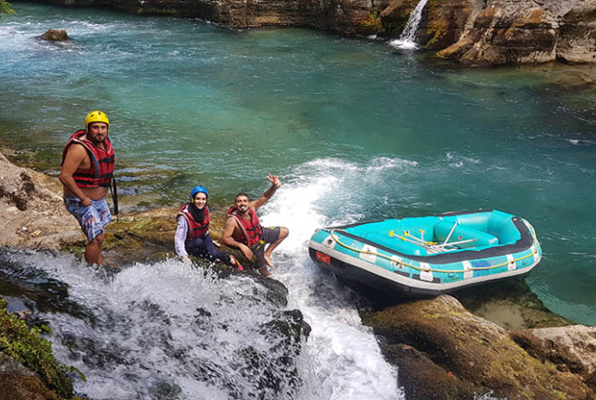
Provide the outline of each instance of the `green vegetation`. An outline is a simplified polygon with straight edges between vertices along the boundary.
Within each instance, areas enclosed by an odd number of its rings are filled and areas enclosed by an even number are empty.
[[[50,331],[47,326],[28,328],[24,322],[6,311],[6,302],[0,298],[0,350],[25,366],[36,374],[47,387],[63,399],[73,399],[73,387],[68,374],[77,373],[82,379],[86,378],[78,369],[59,364],[54,357],[50,342],[40,336],[42,330]]]
[[[363,27],[370,28],[374,29],[376,31],[380,30],[382,27],[382,22],[378,8],[374,7],[371,11],[370,15],[360,23]]]
[[[14,11],[11,7],[11,6],[12,5],[4,0],[0,0],[0,15],[3,14],[15,13],[14,12]]]

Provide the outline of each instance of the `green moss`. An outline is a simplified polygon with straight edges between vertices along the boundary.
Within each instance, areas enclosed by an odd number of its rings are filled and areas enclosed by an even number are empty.
[[[360,22],[361,25],[372,30],[377,31],[381,30],[382,26],[382,22],[378,8],[374,7],[371,11],[370,15],[365,19]]]
[[[25,366],[36,374],[44,384],[48,388],[57,394],[60,398],[69,399],[73,398],[73,387],[69,377],[70,373],[77,373],[82,379],[86,378],[78,369],[59,364],[54,357],[50,342],[40,336],[42,329],[49,331],[48,327],[34,327],[29,329],[24,321],[20,320],[6,311],[6,302],[0,298],[0,350]]]

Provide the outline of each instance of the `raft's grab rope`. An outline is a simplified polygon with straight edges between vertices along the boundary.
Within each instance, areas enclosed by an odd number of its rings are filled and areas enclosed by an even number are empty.
[[[532,231],[534,242],[534,251],[528,255],[502,263],[496,265],[485,267],[472,267],[462,270],[438,270],[430,268],[422,268],[405,262],[401,260],[397,260],[389,256],[372,251],[357,249],[341,242],[335,235],[335,230],[330,230],[329,233],[333,240],[340,245],[348,249],[358,253],[375,255],[395,263],[415,269],[420,271],[429,272],[456,273],[463,273],[476,270],[488,270],[505,266],[512,262],[516,262],[533,256],[538,252],[537,247],[537,241],[534,229],[531,225],[528,224]]]

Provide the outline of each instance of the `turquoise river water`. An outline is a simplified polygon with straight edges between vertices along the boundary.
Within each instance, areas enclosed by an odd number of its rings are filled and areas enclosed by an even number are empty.
[[[281,280],[293,291],[294,301],[314,326],[315,342],[333,329],[333,322],[317,333],[318,310],[298,293],[312,284],[308,279],[323,280],[307,256],[306,243],[313,230],[323,225],[392,217],[420,216],[456,210],[497,209],[527,218],[535,228],[544,251],[543,260],[525,280],[548,308],[581,324],[596,325],[596,215],[590,208],[596,196],[595,92],[563,89],[552,83],[565,72],[563,67],[500,69],[467,69],[426,61],[421,53],[398,51],[382,41],[350,39],[305,29],[230,29],[198,20],[133,16],[106,10],[66,9],[15,2],[16,14],[0,18],[0,145],[35,154],[29,161],[48,174],[58,175],[62,146],[72,132],[81,128],[87,111],[103,109],[111,119],[110,135],[116,151],[124,214],[127,208],[182,204],[191,186],[200,183],[209,188],[212,202],[227,205],[240,190],[255,196],[267,188],[266,173],[279,174],[285,184],[262,212],[265,223],[288,225],[292,234],[279,250]],[[73,40],[64,44],[43,43],[34,38],[50,28],[65,29]],[[358,389],[346,388],[343,399],[365,387],[365,380]],[[393,397],[376,393],[378,399]]]

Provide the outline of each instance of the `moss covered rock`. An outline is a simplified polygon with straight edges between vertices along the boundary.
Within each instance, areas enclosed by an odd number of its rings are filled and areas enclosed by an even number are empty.
[[[450,372],[459,379],[487,392],[492,389],[494,396],[521,399],[580,399],[593,398],[594,393],[578,376],[560,371],[550,362],[543,362],[530,356],[526,351],[516,344],[506,330],[493,323],[476,316],[469,312],[454,297],[444,295],[430,300],[424,300],[402,304],[365,316],[364,323],[373,327],[375,333],[384,338],[383,350],[390,360],[401,367],[402,358],[391,359],[393,346],[402,344],[410,346],[418,351],[428,355],[428,359],[445,371]],[[429,367],[413,370],[411,364],[408,374],[411,380],[421,380]],[[428,381],[427,385],[444,385],[444,381]],[[435,387],[432,391],[440,393],[441,387]]]

